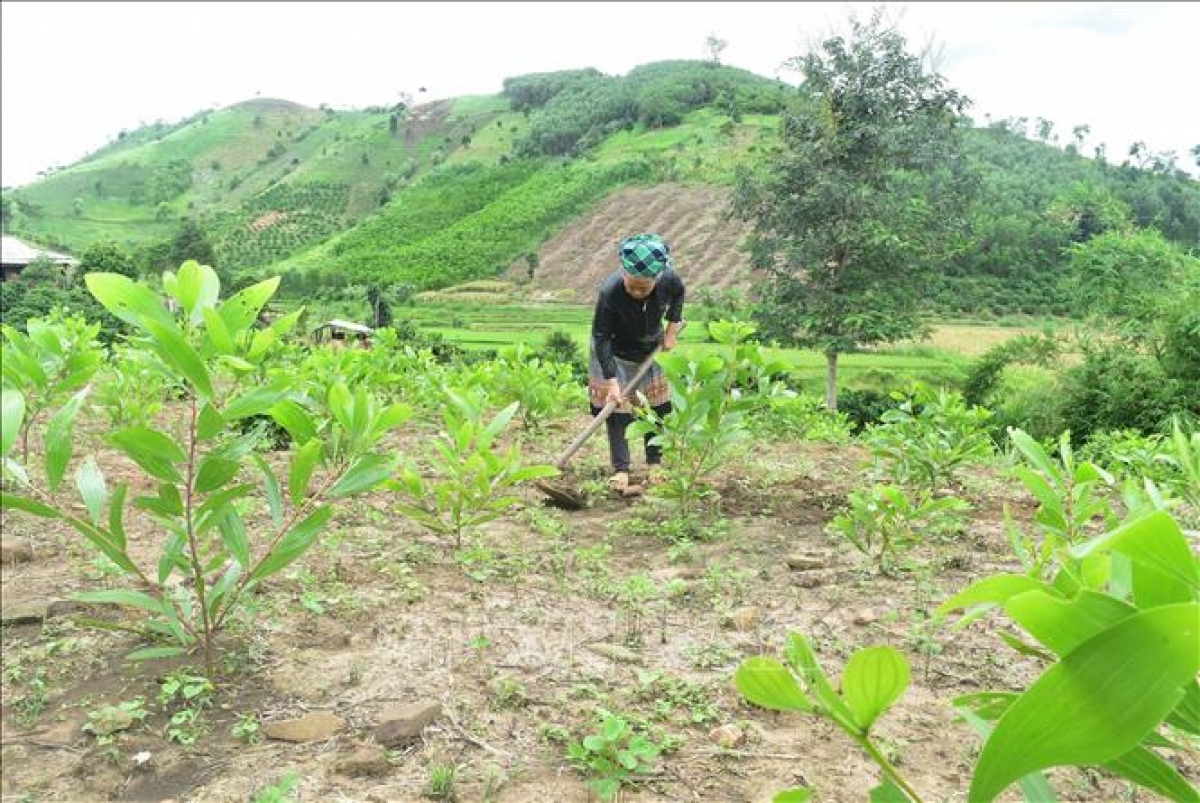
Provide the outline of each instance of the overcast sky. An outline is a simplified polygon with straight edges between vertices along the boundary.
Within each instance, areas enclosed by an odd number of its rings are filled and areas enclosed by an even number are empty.
[[[21,186],[50,166],[65,166],[115,138],[119,131],[158,120],[172,123],[203,109],[222,107],[258,96],[348,109],[395,103],[404,91],[424,100],[499,92],[506,76],[591,66],[614,76],[649,61],[703,57],[710,33],[728,42],[722,62],[795,83],[799,77],[779,67],[854,12],[865,18],[872,3],[36,3],[4,1],[0,6],[2,71],[0,177],[4,186]],[[1188,150],[1200,141],[1200,3],[925,3],[887,3],[914,51],[931,42],[943,49],[939,71],[974,103],[967,111],[977,122],[1008,117],[1047,118],[1064,144],[1077,124],[1091,126],[1084,153],[1104,142],[1110,161],[1122,161],[1132,141],[1143,141],[1152,151],[1176,151],[1181,165],[1196,171]]]

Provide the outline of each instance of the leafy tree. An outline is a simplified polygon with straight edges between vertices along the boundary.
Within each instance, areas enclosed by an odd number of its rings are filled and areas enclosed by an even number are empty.
[[[169,263],[177,265],[193,260],[201,264],[213,266],[216,262],[215,252],[204,232],[194,220],[190,218],[185,220],[171,243],[167,259]]]
[[[734,197],[734,213],[754,223],[750,241],[752,264],[769,272],[770,288],[757,314],[766,336],[822,350],[827,359],[826,405],[837,409],[837,356],[860,346],[898,340],[920,332],[919,303],[954,215],[948,203],[962,184],[956,159],[958,114],[969,101],[944,85],[943,79],[905,49],[905,38],[876,11],[867,24],[851,18],[851,36],[836,35],[794,62],[805,76],[800,104],[781,115],[782,148],[770,155],[762,170],[742,175]]]
[[[96,243],[88,247],[81,255],[77,273],[82,274],[96,272],[117,273],[133,279],[138,278],[138,272],[132,255],[115,242],[107,241]]]
[[[707,37],[705,45],[705,51],[711,63],[719,66],[722,53],[728,45],[728,41],[717,37],[714,32]]]
[[[367,287],[367,300],[371,307],[372,325],[375,328],[389,327],[392,325],[393,317],[390,305],[383,288],[375,283]]]

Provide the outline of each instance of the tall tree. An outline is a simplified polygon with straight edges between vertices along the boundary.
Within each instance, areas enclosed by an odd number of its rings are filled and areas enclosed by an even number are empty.
[[[733,213],[754,223],[749,240],[752,263],[771,277],[757,313],[763,333],[787,343],[817,348],[827,356],[826,404],[837,409],[837,356],[858,347],[908,338],[921,330],[918,301],[959,218],[960,194],[969,184],[958,146],[959,114],[970,101],[944,85],[944,79],[926,65],[926,59],[907,53],[904,37],[876,10],[866,24],[851,17],[849,36],[835,35],[792,62],[804,75],[797,103],[781,116],[782,145],[759,168],[741,177],[734,198]]]

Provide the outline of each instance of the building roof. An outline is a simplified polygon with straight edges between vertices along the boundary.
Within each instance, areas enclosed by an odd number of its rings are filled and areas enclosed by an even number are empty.
[[[11,235],[3,235],[0,239],[0,264],[26,266],[40,256],[44,256],[61,265],[75,265],[79,262],[71,256],[57,252],[32,246]]]
[[[348,330],[365,334],[371,334],[373,330],[369,327],[359,324],[338,319],[332,319],[315,328],[320,329],[328,327]]]

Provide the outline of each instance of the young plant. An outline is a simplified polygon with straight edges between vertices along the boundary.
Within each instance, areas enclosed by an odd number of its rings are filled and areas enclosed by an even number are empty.
[[[461,546],[464,533],[503,515],[520,499],[510,493],[518,483],[556,475],[556,469],[547,465],[522,466],[519,446],[514,445],[502,451],[496,447],[496,440],[518,410],[515,401],[485,424],[485,397],[481,391],[458,391],[447,388],[444,393],[448,403],[442,409],[443,430],[439,432],[426,456],[436,474],[431,479],[422,475],[411,460],[387,486],[399,494],[398,510],[436,534],[453,538],[456,549]]]
[[[871,560],[880,574],[892,575],[898,567],[898,554],[908,551],[931,532],[942,532],[958,529],[963,522],[956,514],[970,509],[968,503],[953,497],[932,498],[927,490],[911,500],[901,487],[890,485],[875,485],[868,491],[852,491],[847,498],[849,508],[831,521],[829,531],[844,538],[856,549]]]
[[[207,730],[205,711],[212,705],[215,686],[208,678],[187,669],[181,669],[169,674],[161,681],[157,701],[164,711],[171,713],[166,731],[167,739],[187,747],[193,745]]]
[[[920,387],[915,395],[908,398],[894,394],[902,403],[883,414],[880,424],[871,427],[864,438],[874,458],[888,461],[893,475],[900,483],[916,483],[932,490],[939,489],[953,479],[954,472],[962,465],[991,457],[993,450],[986,426],[992,414],[984,408],[966,405],[959,394],[940,390],[935,395]]]
[[[139,696],[131,700],[121,702],[115,705],[110,705],[89,711],[81,730],[92,735],[95,739],[98,746],[107,746],[114,742],[116,733],[144,722],[150,712],[145,707],[145,699]]]
[[[20,442],[22,464],[29,464],[31,436],[49,410],[60,408],[59,413],[48,423],[46,437],[50,436],[49,430],[67,426],[69,422],[64,419],[75,414],[87,391],[86,386],[103,363],[103,354],[95,338],[100,329],[100,324],[87,324],[82,318],[64,318],[51,316],[43,319],[31,319],[27,324],[27,333],[8,325],[0,325],[4,341],[0,357],[0,366],[4,387],[21,393],[23,415],[13,429],[5,432],[5,442],[12,438]],[[74,392],[71,402],[63,403]]]
[[[96,383],[91,397],[94,405],[101,410],[113,430],[149,426],[155,415],[161,411],[170,389],[170,371],[149,352],[135,347],[125,346],[112,349],[107,366]]]
[[[837,726],[877,764],[884,774],[882,785],[871,792],[871,800],[920,803],[920,798],[872,738],[871,729],[880,716],[900,698],[910,683],[910,670],[904,657],[891,647],[877,646],[860,649],[851,656],[844,669],[838,694],[820,665],[808,639],[803,634],[791,633],[785,651],[786,665],[770,657],[753,657],[741,663],[734,676],[736,688],[748,702],[770,710],[808,713],[823,717]],[[808,799],[809,789],[797,788],[782,793],[775,800],[801,801]]]
[[[1170,800],[1195,803],[1200,794],[1159,752],[1178,752],[1182,761],[1189,749],[1166,737],[1174,730],[1186,741],[1200,737],[1200,566],[1187,537],[1167,510],[1150,510],[1109,531],[1056,553],[1064,562],[1050,583],[1031,576],[1000,574],[982,579],[942,605],[939,614],[965,610],[964,624],[998,607],[1039,644],[1033,646],[1013,637],[1004,639],[1021,653],[1042,658],[1049,666],[1023,693],[997,692],[960,697],[954,701],[962,716],[985,740],[967,798],[987,803],[1017,781],[1029,799],[1053,799],[1042,770],[1065,764],[1100,767]]]
[[[1015,467],[1013,472],[1040,504],[1033,520],[1042,534],[1040,542],[1018,530],[1006,514],[1006,527],[1014,550],[1031,577],[1041,577],[1056,566],[1070,566],[1073,562],[1065,558],[1064,551],[1082,540],[1089,528],[1113,523],[1113,511],[1107,498],[1102,492],[1112,485],[1113,477],[1093,463],[1076,461],[1071,447],[1069,433],[1065,432],[1059,438],[1059,460],[1052,459],[1037,441],[1020,429],[1009,429],[1009,438],[1028,464]]]
[[[75,481],[87,514],[81,517],[54,499],[72,455],[71,426],[81,398],[78,394],[56,414],[46,432],[46,489],[34,486],[24,471],[11,471],[22,483],[21,493],[0,494],[0,506],[66,522],[115,564],[136,587],[78,593],[78,601],[119,605],[141,612],[141,623],[109,625],[136,632],[159,643],[131,654],[133,659],[172,656],[202,649],[206,676],[215,679],[216,637],[241,609],[243,596],[302,556],[315,542],[333,513],[330,501],[368,491],[391,475],[396,459],[375,450],[384,436],[407,418],[408,410],[398,405],[382,408],[364,393],[334,382],[326,395],[333,420],[323,423],[289,395],[290,387],[283,378],[266,387],[246,387],[240,380],[255,373],[255,364],[295,321],[298,313],[280,319],[266,329],[255,327],[257,316],[278,285],[278,278],[260,282],[219,303],[219,282],[213,269],[188,261],[177,274],[164,273],[164,286],[182,313],[179,320],[150,288],[117,274],[88,274],[90,292],[112,313],[133,327],[182,389],[182,431],[172,434],[147,427],[130,427],[111,434],[110,443],[141,467],[154,487],[152,493],[131,500],[161,528],[164,538],[159,558],[152,567],[142,566],[130,553],[126,530],[128,484],[111,491],[95,460],[88,459],[76,470]],[[240,420],[266,411],[286,428],[296,444],[285,485],[254,451],[257,436],[240,433]],[[4,393],[2,455],[11,470],[9,433],[17,431],[25,410]],[[267,514],[254,539],[246,523],[254,505],[251,465],[260,476]]]
[[[568,756],[580,771],[590,776],[586,783],[603,801],[612,801],[617,799],[623,786],[639,775],[652,772],[660,752],[660,748],[644,735],[636,732],[626,719],[618,715],[601,710],[599,730],[568,746]]]
[[[711,354],[698,360],[690,359],[677,352],[662,354],[657,358],[671,387],[672,412],[660,418],[647,406],[627,430],[629,438],[651,433],[655,442],[662,447],[665,481],[660,490],[663,495],[677,500],[681,517],[689,522],[695,518],[695,505],[712,494],[707,481],[724,462],[735,446],[750,438],[748,416],[764,399],[786,392],[774,377],[788,369],[784,362],[768,360],[759,345],[748,341],[755,331],[754,325],[735,321],[721,321],[708,325],[713,340],[726,347],[723,354]]]

